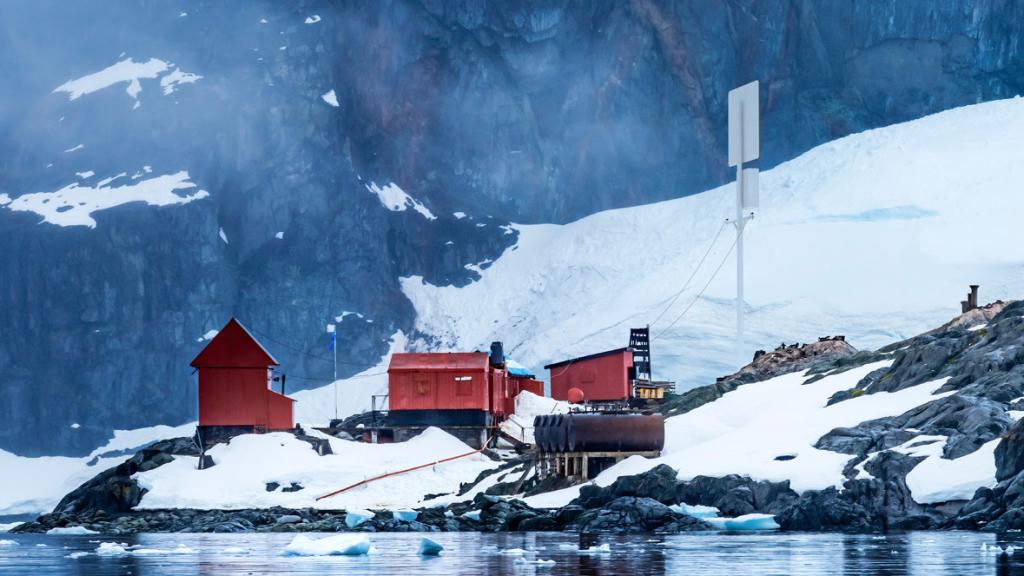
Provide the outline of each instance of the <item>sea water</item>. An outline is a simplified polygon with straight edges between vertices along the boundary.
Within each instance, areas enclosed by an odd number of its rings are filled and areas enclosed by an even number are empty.
[[[915,532],[880,535],[858,535],[774,532],[770,533],[698,533],[666,536],[646,535],[581,537],[570,533],[431,533],[430,538],[444,547],[440,556],[420,556],[420,533],[370,533],[372,549],[364,556],[287,556],[282,552],[296,534],[145,534],[121,537],[105,535],[60,536],[0,534],[0,539],[11,542],[0,546],[0,574],[190,575],[327,574],[475,575],[480,574],[626,574],[632,576],[666,574],[728,575],[757,574],[937,575],[1024,574],[1024,536],[1018,534],[999,535],[963,532]],[[329,534],[306,534],[311,538],[323,538]]]

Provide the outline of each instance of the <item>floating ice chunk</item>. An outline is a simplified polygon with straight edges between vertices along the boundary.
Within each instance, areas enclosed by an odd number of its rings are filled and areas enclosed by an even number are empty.
[[[304,21],[305,24],[313,24],[317,23],[321,21],[321,17],[315,14],[306,18]]]
[[[668,507],[676,513],[687,515],[699,519],[704,519],[718,517],[719,511],[717,508],[711,506],[697,505],[688,505],[684,503],[674,505]]]
[[[758,514],[754,513],[732,518],[716,518],[718,517],[705,518],[704,520],[719,529],[735,531],[774,530],[780,527],[774,520],[774,515],[766,514]]]
[[[87,556],[91,553],[83,551],[82,551],[77,551],[71,553],[67,555],[67,558],[72,559],[77,559],[82,557]]]
[[[0,539],[0,547],[7,547],[16,546],[20,545],[16,541],[8,539]]]
[[[514,560],[516,564],[532,565],[543,566],[551,566],[555,564],[554,560],[539,558],[531,560],[524,557],[519,557]]]
[[[339,107],[339,103],[334,89],[333,89],[321,95],[321,98],[327,103],[333,107]]]
[[[392,511],[392,515],[394,520],[404,521],[409,522],[415,521],[418,517],[418,511],[412,510],[404,509],[406,510],[398,510]]]
[[[46,533],[50,535],[84,535],[97,534],[98,532],[88,529],[83,526],[73,526],[69,527],[56,527],[49,530]]]
[[[283,550],[283,555],[290,556],[334,556],[338,555],[353,556],[369,554],[371,546],[370,539],[365,535],[352,535],[346,534],[317,539],[313,539],[301,534],[293,539]]]
[[[599,545],[590,547],[586,549],[580,549],[579,552],[581,554],[602,554],[611,553],[611,549],[610,544],[604,543]]]
[[[475,521],[479,522],[480,518],[481,510],[473,510],[460,515],[464,518]]]
[[[122,556],[130,554],[130,552],[123,544],[115,542],[101,542],[94,552],[100,556]]]
[[[7,532],[19,526],[24,523],[19,521],[19,522],[4,523],[0,523],[0,533]]]
[[[248,552],[247,550],[241,547],[227,547],[222,550],[223,553],[228,554],[236,555],[247,554]]]
[[[345,521],[348,528],[352,529],[366,521],[373,518],[375,514],[371,511],[362,509],[355,509],[351,510],[347,510]]]
[[[523,556],[527,553],[524,549],[520,548],[512,548],[510,549],[505,549],[500,551],[499,554],[505,556]]]
[[[426,537],[421,537],[418,552],[420,555],[431,556],[439,555],[443,549],[442,545]]]

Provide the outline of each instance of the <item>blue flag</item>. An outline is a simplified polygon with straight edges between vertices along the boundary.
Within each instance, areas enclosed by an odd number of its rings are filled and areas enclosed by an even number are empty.
[[[334,351],[336,337],[336,333],[331,331],[330,336],[329,351]]]

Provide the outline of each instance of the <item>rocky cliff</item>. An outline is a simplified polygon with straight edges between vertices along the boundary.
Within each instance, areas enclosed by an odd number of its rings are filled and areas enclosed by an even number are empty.
[[[417,274],[434,283],[464,283],[516,239],[501,226],[508,221],[565,221],[599,210],[693,193],[728,179],[723,160],[727,89],[752,79],[762,80],[762,169],[835,137],[958,105],[1020,93],[1024,75],[1018,2],[815,3],[798,0],[743,2],[565,1],[513,2],[406,0],[379,2],[119,2],[81,4],[51,2],[0,6],[0,59],[7,79],[0,86],[0,361],[5,380],[0,407],[0,448],[28,454],[85,452],[116,429],[194,418],[195,385],[186,366],[208,332],[237,315],[275,351],[295,387],[317,386],[331,377],[323,325],[338,317],[342,376],[375,364],[394,332],[412,330],[413,313],[397,278]],[[129,195],[184,172],[186,187],[159,201]],[[136,66],[135,76],[97,89],[93,73]]]

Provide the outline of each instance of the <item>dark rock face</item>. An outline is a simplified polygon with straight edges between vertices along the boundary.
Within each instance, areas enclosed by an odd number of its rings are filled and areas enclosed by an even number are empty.
[[[151,167],[154,175],[184,171],[210,197],[181,206],[154,207],[135,203],[93,213],[96,229],[38,224],[38,215],[0,208],[0,347],[6,390],[0,405],[0,447],[28,454],[85,453],[117,429],[194,419],[195,387],[187,368],[203,334],[237,315],[274,350],[296,389],[323,384],[331,375],[323,324],[350,310],[338,333],[342,376],[373,365],[396,330],[412,331],[413,310],[401,291],[399,277],[421,276],[429,282],[460,285],[475,275],[463,266],[495,258],[516,239],[500,226],[507,221],[565,221],[599,210],[699,191],[726,181],[724,150],[727,89],[755,78],[762,80],[762,169],[827,140],[947,108],[1022,93],[1020,20],[1013,3],[811,3],[788,0],[748,3],[547,0],[539,3],[406,0],[391,2],[195,2],[186,7],[127,0],[85,5],[51,1],[0,6],[7,33],[0,37],[0,60],[7,75],[0,87],[0,192],[14,199],[28,193],[59,190],[93,170],[96,180]],[[157,57],[203,77],[165,97],[157,80],[143,80],[136,110],[122,83],[71,101],[54,87],[117,63],[122,53],[138,62]],[[438,217],[429,221],[411,209],[390,213],[366,188],[395,182]],[[337,108],[320,98],[334,89]]]
[[[64,497],[47,517],[52,519],[51,527],[68,525],[72,520],[82,516],[89,517],[98,513],[103,515],[128,512],[139,503],[145,492],[131,476],[137,472],[147,471],[172,461],[174,455],[199,456],[199,451],[191,438],[177,438],[156,443],[140,451],[120,465],[102,472]]]

